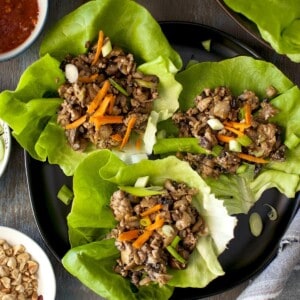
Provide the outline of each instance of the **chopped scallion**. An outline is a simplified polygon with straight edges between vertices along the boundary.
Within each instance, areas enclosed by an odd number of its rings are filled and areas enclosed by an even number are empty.
[[[182,264],[186,263],[186,261],[174,248],[170,245],[168,246],[166,247],[168,248],[166,248],[173,257],[181,263],[184,263]]]
[[[74,196],[73,192],[69,187],[64,184],[60,189],[57,194],[57,198],[64,203],[64,204],[69,205],[71,201],[72,201]]]
[[[129,95],[125,89],[121,86],[114,80],[111,78],[109,78],[109,80],[112,86],[115,88],[124,95],[126,96],[130,96]]]
[[[256,237],[260,236],[261,233],[263,229],[263,224],[261,216],[258,213],[254,212],[250,215],[249,220],[249,224],[251,233]]]

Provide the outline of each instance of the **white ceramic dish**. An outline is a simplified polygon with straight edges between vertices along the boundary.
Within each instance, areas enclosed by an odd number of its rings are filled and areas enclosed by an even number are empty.
[[[31,255],[32,259],[39,263],[38,276],[38,295],[41,295],[43,300],[54,300],[56,293],[56,282],[54,272],[51,263],[49,259],[45,253],[39,245],[33,240],[29,237],[23,233],[15,229],[3,226],[0,226],[0,239],[3,239],[12,246],[21,244],[25,247],[25,251]]]
[[[36,25],[34,29],[31,33],[29,37],[20,45],[16,48],[4,53],[0,53],[0,62],[8,60],[20,54],[33,44],[33,43],[37,38],[41,32],[44,26],[47,17],[48,7],[48,0],[37,0],[39,9],[38,20]]]
[[[2,147],[2,152],[4,149],[4,156],[2,157],[0,157],[0,179],[3,174],[6,168],[9,158],[11,150],[11,138],[9,126],[3,121],[0,118],[0,143],[1,143],[0,147]],[[2,131],[2,135],[1,133]]]

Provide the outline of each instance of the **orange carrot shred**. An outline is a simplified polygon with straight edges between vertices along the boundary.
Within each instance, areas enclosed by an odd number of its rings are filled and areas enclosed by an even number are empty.
[[[237,153],[237,156],[240,158],[251,162],[263,164],[268,163],[268,161],[262,158],[256,157],[252,155],[243,153]]]
[[[97,79],[99,75],[96,73],[97,74],[93,74],[89,76],[80,76],[78,77],[78,81],[79,81],[83,83],[89,83],[93,82]]]
[[[152,224],[146,227],[146,230],[148,230],[152,231],[158,229],[162,227],[164,223],[164,219],[160,217],[160,215],[158,214],[155,219],[155,222]]]
[[[111,114],[113,113],[113,110],[115,103],[116,98],[115,95],[111,94],[111,97],[108,110],[108,113]]]
[[[151,214],[160,210],[163,206],[162,204],[157,204],[153,206],[154,207],[149,208],[140,214],[143,217],[147,216]]]
[[[86,120],[87,116],[85,115],[82,116],[73,122],[71,123],[66,125],[65,128],[65,129],[69,130],[70,129],[74,129],[78,127],[83,124]]]
[[[103,99],[106,95],[108,91],[109,87],[110,89],[110,84],[109,80],[106,80],[101,88],[98,92],[97,94],[90,104],[87,110],[87,113],[91,114],[95,112],[95,111],[98,107]]]
[[[121,149],[126,145],[128,141],[132,130],[134,126],[137,119],[136,116],[131,116],[128,122],[127,128],[121,144],[120,146],[120,150]]]
[[[93,116],[97,117],[99,116],[103,116],[106,112],[109,105],[112,97],[110,97],[114,95],[110,94],[106,96],[105,97],[101,103],[100,104],[98,108],[93,115]]]
[[[252,120],[251,109],[251,105],[248,103],[246,103],[244,107],[245,117],[245,123],[251,125]]]
[[[244,133],[234,128],[228,126],[224,126],[225,129],[236,134],[238,137],[239,135],[239,137],[244,135]]]
[[[224,121],[223,125],[230,127],[240,130],[241,132],[245,132],[243,131],[251,126],[251,124],[249,124],[243,123],[231,121]]]
[[[115,134],[111,135],[111,137],[114,141],[121,142],[122,140],[122,136],[121,135],[117,133],[118,134]]]
[[[137,249],[141,248],[146,241],[150,238],[153,232],[148,230],[146,230],[133,242],[132,246]]]
[[[96,52],[94,58],[92,62],[92,65],[95,65],[98,60],[99,59],[103,44],[104,40],[104,34],[102,30],[99,31],[97,46]]]
[[[136,230],[132,230],[120,233],[118,237],[118,240],[121,241],[128,241],[138,238],[139,234],[139,230],[137,228]]]
[[[228,143],[232,140],[236,140],[234,139],[236,138],[220,134],[218,134],[217,137],[218,140],[222,142]]]
[[[136,141],[135,146],[137,150],[140,150],[142,145],[142,139],[140,136]]]

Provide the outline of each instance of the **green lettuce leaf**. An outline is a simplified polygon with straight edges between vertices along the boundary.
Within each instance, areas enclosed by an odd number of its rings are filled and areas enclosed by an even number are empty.
[[[174,75],[182,66],[181,58],[175,50],[170,46],[159,25],[146,9],[133,1],[125,0],[97,0],[88,2],[60,20],[55,27],[48,32],[42,42],[40,50],[41,58],[26,69],[23,74],[15,91],[3,91],[0,95],[0,117],[9,124],[12,129],[12,133],[20,145],[35,159],[59,165],[66,175],[72,175],[77,166],[87,154],[95,150],[91,145],[84,153],[73,151],[65,138],[62,128],[56,123],[56,115],[62,100],[58,98],[57,88],[65,81],[64,74],[60,68],[60,62],[68,54],[77,54],[86,52],[85,42],[96,40],[100,29],[104,30],[105,34],[111,37],[112,42],[133,53],[140,63],[138,69],[146,74],[156,74],[159,78],[159,97],[155,102],[144,136],[144,146],[139,151],[129,145],[119,154],[126,161],[132,160],[132,154],[137,154],[136,157],[144,157],[151,152],[154,144],[157,123],[170,117],[178,107],[178,98],[182,89],[180,84],[175,80]]]
[[[236,222],[236,218],[229,216],[223,202],[214,197],[209,187],[188,164],[172,156],[157,160],[144,160],[132,165],[126,164],[110,151],[106,150],[99,150],[88,155],[79,165],[75,172],[73,186],[75,195],[71,211],[67,218],[72,248],[63,258],[63,263],[67,270],[89,287],[101,295],[113,299],[152,299],[154,291],[159,299],[167,299],[171,295],[166,293],[166,289],[171,292],[172,287],[195,287],[200,288],[205,286],[215,278],[225,274],[218,260],[218,256],[226,249],[228,243],[233,237]],[[149,175],[149,185],[156,186],[161,186],[167,178],[186,183],[191,187],[197,188],[199,192],[193,200],[193,204],[203,217],[209,229],[209,235],[200,239],[190,259],[188,267],[185,271],[170,271],[173,277],[167,286],[162,289],[152,285],[140,289],[137,294],[128,294],[130,287],[129,281],[115,274],[111,267],[109,275],[100,262],[103,258],[109,266],[114,265],[117,255],[113,255],[116,251],[113,243],[103,239],[104,235],[116,225],[113,215],[109,208],[110,195],[121,186],[133,186],[137,178]],[[120,286],[118,295],[111,291],[112,281]],[[110,244],[111,251],[101,250],[102,243]],[[82,258],[82,253],[92,253],[86,258]],[[112,280],[102,280],[103,273]],[[94,265],[99,266],[98,273],[94,270]],[[93,251],[97,251],[97,255],[93,256]],[[139,298],[142,292],[144,298]]]
[[[262,100],[265,97],[266,89],[271,85],[277,89],[279,95],[271,100],[272,104],[278,108],[279,112],[271,121],[281,126],[284,131],[283,137],[284,141],[289,147],[286,154],[286,160],[283,162],[273,162],[265,164],[258,176],[254,176],[254,169],[250,165],[245,173],[237,175],[223,175],[216,179],[211,178],[205,179],[210,186],[214,194],[219,198],[224,199],[227,208],[230,214],[247,213],[250,208],[260,197],[265,190],[272,187],[276,188],[288,197],[294,197],[299,188],[300,164],[299,121],[300,117],[300,90],[278,69],[273,64],[263,61],[248,57],[237,57],[217,62],[205,62],[193,65],[188,69],[177,74],[176,78],[184,87],[179,99],[180,109],[184,111],[193,106],[195,97],[205,88],[213,88],[219,86],[226,86],[230,88],[235,95],[239,95],[246,89],[254,91]],[[174,146],[179,145],[177,150],[180,150],[181,143],[175,139],[173,128],[168,135],[168,127],[165,126],[166,137],[172,137],[170,145],[168,139],[162,140],[158,140],[157,145],[154,145],[154,150],[161,154],[171,154],[176,152]],[[194,149],[192,142],[189,144],[185,144],[185,149]],[[292,135],[294,142],[289,142]]]
[[[259,31],[262,38],[272,46],[274,50],[281,54],[286,54],[293,62],[300,62],[300,4],[299,0],[291,0],[287,1],[277,0],[264,0],[266,1],[254,0],[250,1],[246,0],[241,0],[237,1],[233,0],[224,0],[224,1],[228,7],[237,12],[242,14],[257,25]]]

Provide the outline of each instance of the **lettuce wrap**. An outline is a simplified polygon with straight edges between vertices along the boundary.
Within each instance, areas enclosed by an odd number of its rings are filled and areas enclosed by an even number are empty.
[[[241,0],[237,1],[233,0],[224,0],[227,6],[236,12],[240,13],[256,24],[262,38],[269,43],[276,52],[287,55],[293,62],[300,62],[300,38],[299,34],[300,30],[300,0],[294,0],[285,1],[277,0],[271,0],[261,1],[257,0],[253,1]]]
[[[99,150],[88,155],[79,165],[75,172],[73,179],[74,198],[71,211],[67,218],[69,230],[70,243],[72,247],[65,255],[62,260],[64,267],[73,275],[98,294],[108,299],[159,299],[168,299],[171,295],[174,287],[192,287],[199,288],[204,287],[215,278],[224,274],[222,267],[218,261],[218,257],[225,249],[228,243],[232,239],[237,218],[229,216],[222,202],[213,195],[209,187],[188,164],[173,157],[169,157],[159,160],[144,160],[135,164],[127,165],[111,152],[107,150]],[[105,236],[116,224],[112,211],[109,207],[110,197],[121,185],[133,186],[138,177],[149,176],[149,185],[162,185],[166,179],[187,183],[189,187],[196,188],[200,191],[194,198],[192,203],[204,219],[209,230],[209,236],[199,238],[197,245],[189,260],[187,269],[179,271],[171,270],[172,277],[169,283],[161,288],[155,285],[144,286],[133,292],[130,282],[113,271],[113,267],[119,254],[114,244],[114,239],[106,239]]]
[[[47,161],[51,164],[58,164],[66,175],[72,175],[79,162],[90,152],[96,150],[91,146],[84,152],[77,152],[71,149],[65,137],[64,129],[56,123],[57,112],[62,102],[57,93],[58,88],[65,80],[64,74],[59,65],[67,54],[76,55],[88,51],[85,46],[87,41],[96,42],[99,30],[103,30],[110,38],[112,43],[121,47],[134,55],[139,64],[138,70],[146,74],[151,74],[159,76],[159,97],[155,102],[145,133],[145,148],[140,152],[150,152],[155,141],[156,123],[169,117],[178,108],[178,97],[181,90],[180,84],[174,80],[174,75],[182,66],[181,58],[173,49],[162,32],[159,25],[146,9],[133,1],[125,0],[95,0],[86,3],[59,21],[46,35],[40,47],[40,58],[26,69],[20,79],[15,91],[3,91],[0,95],[0,117],[7,122],[12,129],[12,134],[17,141],[35,160]],[[123,155],[125,160],[129,157]]]
[[[278,92],[277,96],[270,101],[279,111],[270,121],[279,125],[283,130],[283,140],[287,148],[285,162],[271,162],[264,165],[257,176],[254,172],[254,166],[249,164],[244,173],[236,175],[221,175],[218,179],[210,178],[205,179],[217,197],[225,200],[225,204],[230,214],[247,213],[250,208],[260,197],[266,189],[274,187],[288,197],[294,197],[296,192],[300,190],[299,182],[300,168],[300,104],[300,90],[279,70],[273,64],[252,58],[243,56],[216,62],[205,62],[194,65],[184,71],[177,74],[176,78],[184,87],[179,99],[181,111],[185,111],[189,108],[194,106],[194,98],[205,88],[214,88],[218,86],[224,86],[229,87],[234,95],[239,95],[246,89],[254,92],[261,100],[265,96],[266,90],[271,84]],[[193,148],[194,153],[201,153],[201,147],[195,145],[193,139],[185,141],[185,145],[181,145],[181,139],[176,137],[176,130],[172,130],[169,122],[167,126],[162,127],[169,137],[173,138],[158,139],[157,143],[154,147],[154,152],[166,155],[177,151],[188,151]]]

